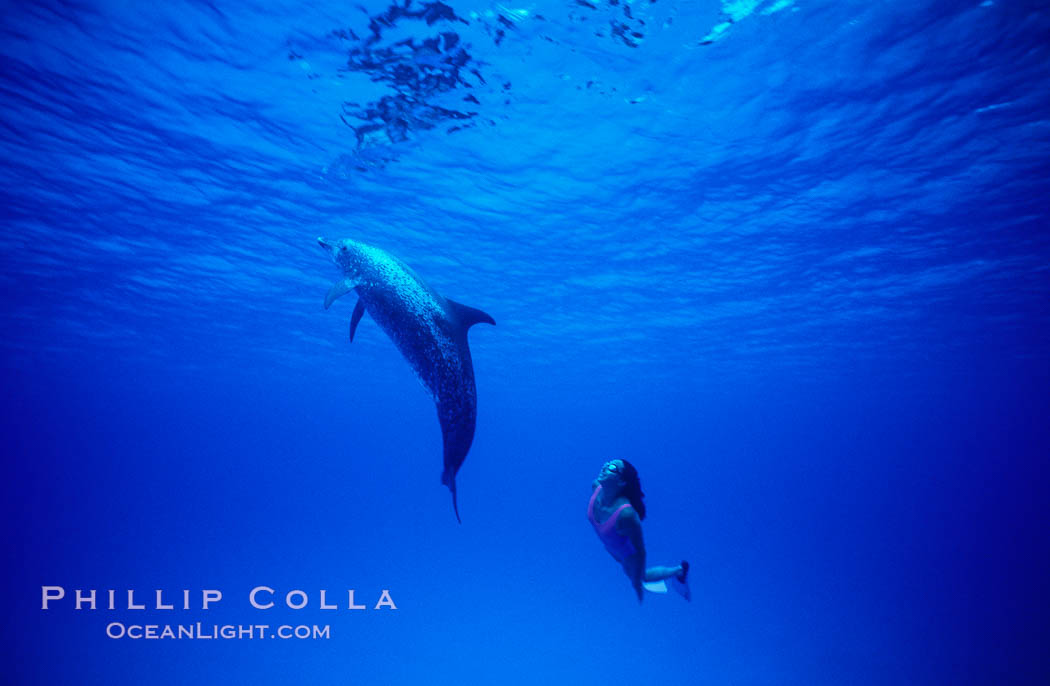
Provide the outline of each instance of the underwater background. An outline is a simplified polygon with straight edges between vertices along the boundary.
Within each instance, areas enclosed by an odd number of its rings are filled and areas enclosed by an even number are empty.
[[[1050,220],[1050,9],[1045,2],[859,2],[826,0],[479,2],[99,2],[4,2],[0,30],[0,246],[3,478],[5,683],[18,684],[968,684],[1046,683],[1050,563]],[[368,316],[348,342],[352,298],[321,306],[337,272],[316,237],[359,239],[400,257],[441,294],[490,313],[498,325],[470,331],[478,398],[477,436],[458,477],[460,525],[441,482],[441,436],[433,404],[391,342]],[[584,517],[592,479],[607,458],[636,464],[649,505],[644,530],[651,565],[690,561],[693,600],[649,594],[641,605]],[[328,640],[114,640],[105,635],[108,622],[331,625]],[[141,593],[222,590],[223,601],[209,610],[72,610],[73,588]],[[347,588],[371,608],[387,588],[398,610],[320,610],[319,590],[344,603]],[[260,584],[276,589],[276,609],[251,609],[247,591]],[[43,585],[64,586],[67,600],[41,610]],[[298,612],[279,605],[294,588],[311,596]]]

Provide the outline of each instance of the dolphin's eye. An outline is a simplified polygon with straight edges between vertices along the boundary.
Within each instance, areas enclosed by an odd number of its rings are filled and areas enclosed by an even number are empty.
[[[341,252],[346,252],[347,249],[346,246],[342,246],[340,249]]]

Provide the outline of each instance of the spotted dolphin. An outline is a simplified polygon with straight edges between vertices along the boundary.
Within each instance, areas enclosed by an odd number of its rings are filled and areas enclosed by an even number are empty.
[[[335,282],[325,297],[324,305],[327,310],[335,300],[352,291],[357,291],[358,299],[351,318],[350,337],[352,342],[358,324],[366,310],[392,340],[436,403],[439,422],[442,430],[444,467],[441,479],[451,492],[455,516],[459,519],[455,477],[468,452],[474,437],[476,417],[476,392],[472,361],[467,340],[467,329],[480,322],[495,324],[494,320],[486,313],[445,298],[430,287],[407,265],[381,249],[348,239],[330,241],[321,237],[318,242],[330,255],[342,273],[342,278]]]

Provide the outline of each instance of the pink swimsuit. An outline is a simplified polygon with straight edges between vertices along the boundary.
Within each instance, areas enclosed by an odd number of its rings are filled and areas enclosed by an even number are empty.
[[[629,538],[616,530],[615,525],[618,517],[622,511],[631,505],[626,503],[618,507],[604,523],[598,523],[594,513],[594,504],[602,488],[600,484],[593,492],[588,505],[587,516],[594,527],[597,534],[607,550],[615,559],[622,562],[628,557],[636,553],[635,549]]]

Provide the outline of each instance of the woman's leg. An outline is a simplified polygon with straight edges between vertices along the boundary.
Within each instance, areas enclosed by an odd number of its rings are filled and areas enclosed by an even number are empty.
[[[649,582],[653,582],[662,580],[680,575],[683,571],[682,565],[671,567],[660,566],[656,567],[650,567],[645,570],[644,577],[644,581]]]

